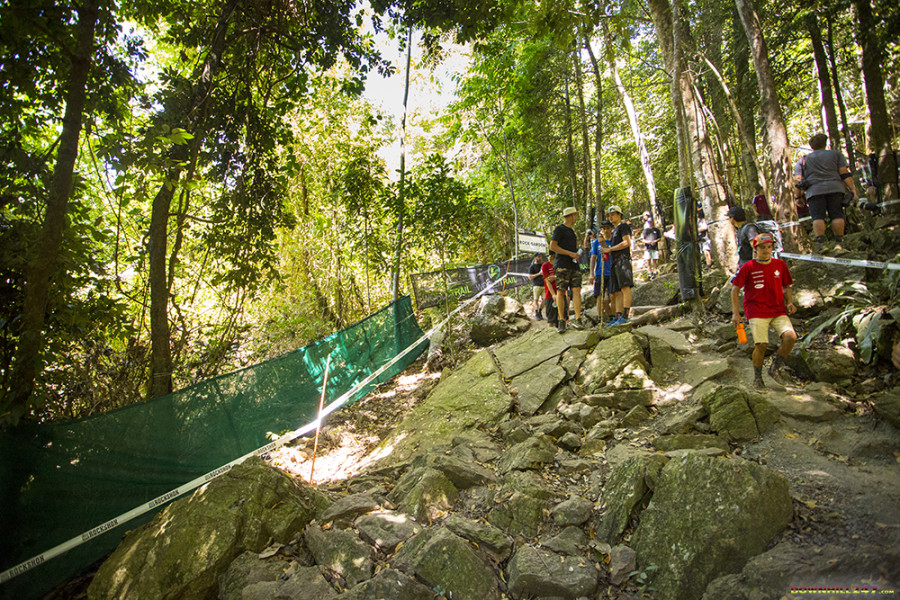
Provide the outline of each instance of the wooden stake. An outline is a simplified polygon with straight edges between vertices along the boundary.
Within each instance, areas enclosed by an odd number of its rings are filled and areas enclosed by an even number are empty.
[[[311,485],[313,482],[313,477],[319,434],[321,427],[321,414],[323,409],[330,366],[331,355],[327,356],[322,391],[318,408],[317,423],[311,467],[309,482]]]

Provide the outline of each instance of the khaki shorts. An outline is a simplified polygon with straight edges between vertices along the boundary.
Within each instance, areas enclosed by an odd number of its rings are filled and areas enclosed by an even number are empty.
[[[753,318],[749,319],[750,328],[754,343],[768,343],[769,336],[768,332],[770,324],[780,338],[786,331],[795,332],[790,319],[787,315],[782,315],[774,318]]]
[[[539,286],[533,286],[533,302],[537,303],[539,304],[543,298],[545,294],[545,289],[543,285]]]

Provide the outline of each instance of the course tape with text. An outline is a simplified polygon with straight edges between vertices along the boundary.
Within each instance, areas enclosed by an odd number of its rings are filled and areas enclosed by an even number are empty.
[[[801,260],[854,267],[861,267],[877,269],[881,269],[900,270],[900,263],[894,263],[856,259],[848,259],[814,255],[805,255],[785,252],[781,252],[779,257]]]
[[[345,404],[359,391],[412,351],[447,323],[454,315],[502,282],[504,277],[493,282],[469,300],[462,304],[439,323],[381,367],[323,409],[316,420],[300,428],[281,436],[276,440],[236,459],[154,499],[91,529],[13,567],[0,573],[0,585],[19,575],[28,571],[78,546],[171,500],[187,493],[230,471],[233,467],[254,456],[262,456],[317,428],[324,418]]]

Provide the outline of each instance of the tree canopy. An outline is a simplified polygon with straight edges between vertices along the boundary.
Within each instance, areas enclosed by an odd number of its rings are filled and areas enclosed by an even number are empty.
[[[247,2],[232,0],[100,3],[10,0],[0,3],[0,111],[0,297],[0,422],[71,418],[116,408],[301,346],[369,314],[389,300],[395,265],[403,289],[409,273],[502,260],[513,255],[514,226],[546,232],[559,221],[562,207],[576,205],[587,215],[615,202],[633,216],[649,210],[665,224],[671,221],[674,190],[690,185],[712,219],[763,190],[784,221],[796,215],[789,172],[813,133],[824,131],[849,160],[862,189],[883,200],[898,198],[896,150],[900,123],[900,6],[887,0],[847,0],[799,5],[781,0],[556,2],[378,0],[364,4],[342,0]],[[387,35],[393,48],[404,48],[411,29],[421,33],[424,57],[416,67],[422,75],[453,53],[465,52],[468,67],[456,77],[456,100],[440,114],[412,113],[410,121],[403,190],[384,156],[401,134],[400,123],[364,95],[365,81],[403,68],[387,61],[375,36]],[[713,246],[716,260],[728,266],[733,249],[723,227]],[[787,242],[801,248],[808,242],[799,231]],[[877,177],[866,170],[873,154]]]

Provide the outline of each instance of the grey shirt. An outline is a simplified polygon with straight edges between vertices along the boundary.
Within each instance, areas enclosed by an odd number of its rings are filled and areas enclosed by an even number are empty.
[[[832,193],[843,193],[845,189],[843,181],[840,176],[840,167],[848,167],[847,160],[839,151],[827,149],[813,151],[795,164],[793,174],[805,177],[812,185],[806,192],[807,198]]]

